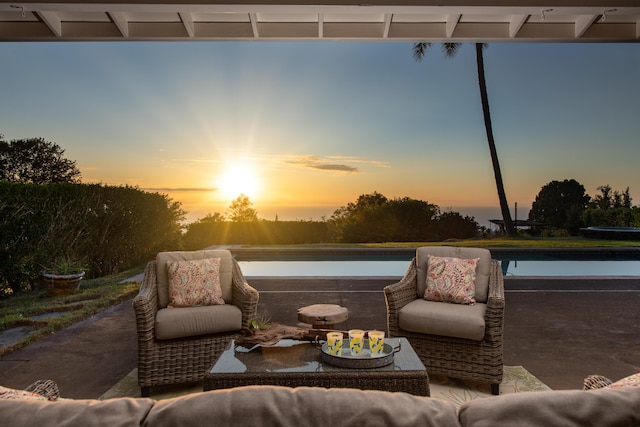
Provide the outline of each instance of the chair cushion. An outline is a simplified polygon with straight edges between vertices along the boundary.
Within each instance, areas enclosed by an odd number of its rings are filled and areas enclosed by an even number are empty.
[[[239,308],[231,304],[217,305],[197,307],[165,308],[158,311],[156,315],[155,326],[155,335],[157,339],[171,339],[216,333],[220,333],[238,331],[242,328],[242,313]]]
[[[402,330],[418,333],[460,338],[481,341],[485,334],[485,323],[484,318],[486,310],[486,304],[480,303],[473,305],[452,304],[448,303],[428,301],[421,299],[416,299],[403,307],[399,313],[399,325]]]
[[[428,255],[427,287],[424,296],[424,300],[462,304],[476,304],[474,297],[475,293],[476,269],[479,258],[469,259],[442,257]]]
[[[227,250],[202,250],[200,251],[191,251],[159,252],[156,258],[156,270],[158,290],[158,304],[159,308],[166,308],[169,303],[169,283],[167,267],[167,260],[179,261],[192,260],[207,258],[220,258],[220,283],[222,291],[222,298],[227,303],[232,302],[232,277],[233,265],[231,253]]]
[[[209,305],[224,304],[220,282],[220,258],[206,258],[198,260],[178,261],[167,260],[167,266],[169,281],[169,307],[205,306]]]
[[[446,257],[470,259],[479,258],[476,274],[475,297],[476,302],[487,303],[489,278],[491,265],[491,253],[488,249],[482,248],[463,248],[447,246],[431,246],[417,248],[416,253],[417,279],[417,298],[423,298],[426,288],[426,281],[428,266],[427,254],[442,257]]]

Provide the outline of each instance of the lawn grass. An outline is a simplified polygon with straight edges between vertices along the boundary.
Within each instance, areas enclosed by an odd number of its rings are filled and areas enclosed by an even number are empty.
[[[82,280],[79,290],[74,294],[66,296],[48,297],[45,288],[0,299],[0,333],[7,330],[23,326],[28,328],[29,332],[22,337],[19,341],[5,347],[0,348],[0,356],[25,346],[39,339],[87,318],[108,308],[132,298],[138,293],[140,282],[119,283],[123,280],[143,272],[143,266],[112,275],[99,278]],[[55,313],[55,316],[33,319],[33,317]]]
[[[365,246],[372,247],[409,247],[449,245],[453,246],[493,248],[584,248],[611,247],[640,247],[640,241],[607,240],[576,237],[564,237],[548,238],[524,236],[520,236],[515,238],[498,238],[478,239],[452,240],[444,242],[427,242],[368,244]]]
[[[445,245],[467,247],[500,248],[572,248],[625,247],[640,248],[640,241],[607,240],[578,237],[559,237],[549,238],[525,236],[520,236],[513,238],[485,238],[463,239],[452,239],[442,242],[397,242],[375,243],[345,244],[328,243],[316,244],[286,245],[265,245],[261,246],[249,245],[242,245],[243,248],[320,248],[415,248],[423,246],[440,246]]]

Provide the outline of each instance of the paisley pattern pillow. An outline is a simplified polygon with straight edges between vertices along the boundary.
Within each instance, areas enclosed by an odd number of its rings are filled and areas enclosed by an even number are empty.
[[[640,387],[640,373],[637,373],[617,381],[612,384],[610,384],[607,388],[630,387]]]
[[[49,400],[49,398],[36,393],[28,392],[30,391],[12,389],[0,386],[0,399],[20,399],[43,400]]]
[[[220,281],[220,258],[205,258],[205,259],[182,261],[167,261],[167,267],[169,282],[169,307],[184,307],[197,306],[220,305],[225,303],[222,297],[222,291]]]
[[[424,296],[424,300],[473,305],[476,303],[475,296],[476,269],[479,259],[466,259],[447,257],[440,257],[428,255],[428,264],[426,284],[427,285]]]

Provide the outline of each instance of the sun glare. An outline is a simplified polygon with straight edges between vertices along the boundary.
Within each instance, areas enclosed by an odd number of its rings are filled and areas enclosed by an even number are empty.
[[[219,187],[222,193],[227,197],[231,199],[236,199],[241,193],[251,198],[256,196],[258,191],[258,182],[255,174],[248,166],[232,166],[223,174],[219,182]]]

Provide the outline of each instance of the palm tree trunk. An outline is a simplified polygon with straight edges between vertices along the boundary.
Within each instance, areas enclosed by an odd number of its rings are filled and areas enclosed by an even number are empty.
[[[482,107],[484,119],[485,128],[493,166],[494,173],[505,231],[507,236],[511,237],[516,235],[516,231],[511,217],[504,187],[493,134],[484,71],[483,50],[483,46],[480,42],[475,44],[476,50],[477,68]]]

